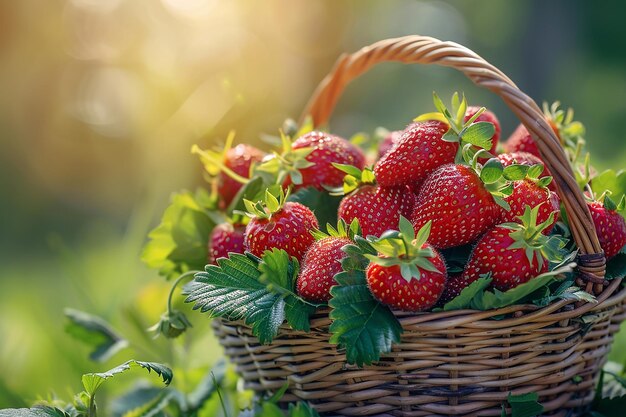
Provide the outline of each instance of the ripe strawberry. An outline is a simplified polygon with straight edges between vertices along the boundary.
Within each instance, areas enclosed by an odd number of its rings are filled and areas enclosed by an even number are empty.
[[[228,257],[228,253],[244,253],[244,236],[245,226],[239,224],[223,223],[215,226],[210,236],[208,248],[208,260],[210,264],[216,264],[217,258]]]
[[[442,294],[438,304],[442,306],[453,299],[460,295],[461,291],[465,288],[471,283],[467,281],[467,279],[460,273],[455,275],[451,275],[448,279],[446,283]]]
[[[244,200],[246,208],[251,219],[246,228],[244,239],[244,246],[246,250],[259,257],[267,250],[274,248],[283,249],[290,255],[301,261],[306,251],[315,240],[310,232],[318,227],[318,222],[312,211],[302,204],[293,202],[285,202],[286,198],[281,189],[281,194],[278,199],[266,190],[265,201],[254,203],[248,200]]]
[[[378,157],[381,158],[389,152],[393,147],[399,141],[402,136],[403,131],[391,131],[386,135],[381,143],[380,142],[378,153]]]
[[[506,152],[511,153],[524,152],[532,155],[541,160],[543,160],[539,152],[537,145],[524,125],[520,124],[511,135],[505,143],[505,148]]]
[[[626,221],[617,211],[623,209],[625,199],[623,197],[617,206],[607,195],[603,202],[597,201],[587,202],[593,220],[600,244],[605,253],[607,259],[614,257],[626,244]]]
[[[428,174],[441,165],[453,162],[458,148],[458,144],[442,140],[443,135],[449,130],[448,125],[440,121],[431,120],[411,124],[403,131],[396,145],[379,160],[374,169],[376,177],[380,185],[387,187],[406,185],[417,183],[421,183]]]
[[[547,185],[551,183],[552,177],[538,178],[539,174],[543,170],[543,166],[539,164],[529,168],[524,165],[519,167],[527,171],[523,178],[513,181],[513,190],[511,195],[504,197],[504,201],[508,203],[510,207],[502,210],[501,222],[519,222],[527,206],[532,208],[539,207],[538,217],[537,222],[542,223],[548,220],[552,216],[553,222],[544,229],[543,233],[547,235],[551,232],[557,220],[560,210],[560,200],[557,194],[548,189]]]
[[[503,291],[513,288],[549,270],[549,260],[557,260],[559,252],[565,243],[559,238],[547,236],[541,232],[553,222],[552,218],[537,226],[537,218],[539,207],[531,208],[527,207],[521,220],[522,224],[512,223],[501,224],[490,230],[481,237],[474,248],[463,274],[463,278],[468,284],[487,274],[491,276],[492,280],[491,285],[498,290]]]
[[[252,165],[261,161],[264,157],[265,153],[255,147],[245,144],[240,144],[235,147],[227,150],[224,156],[223,164],[233,172],[247,179],[250,178],[250,174]],[[217,188],[220,199],[220,208],[224,209],[229,206],[233,199],[241,188],[243,184],[230,176],[226,172],[222,170],[219,175]]]
[[[297,184],[297,188],[302,188],[310,186],[314,187],[319,190],[323,190],[327,187],[337,187],[342,185],[344,173],[337,169],[331,164],[336,163],[356,166],[358,169],[363,169],[365,165],[365,157],[362,151],[357,147],[348,141],[340,137],[323,132],[314,131],[306,134],[297,139],[292,145],[293,150],[312,148],[312,151],[306,155],[305,160],[309,162],[309,166],[299,169],[302,179],[301,184]]]
[[[403,216],[400,221],[400,233],[392,234],[372,242],[372,246],[379,251],[379,255],[365,255],[371,261],[366,271],[366,279],[371,292],[379,301],[396,309],[415,312],[429,309],[436,304],[443,291],[447,276],[445,264],[441,255],[426,242],[431,224],[425,225],[416,236],[411,225]]]
[[[338,217],[348,223],[357,218],[364,236],[374,235],[379,236],[387,230],[395,229],[401,216],[410,217],[415,204],[416,197],[407,186],[393,187],[382,187],[374,185],[363,185],[341,200],[338,210]]]
[[[300,272],[297,278],[296,285],[297,291],[300,296],[305,299],[314,302],[326,302],[331,299],[330,288],[336,284],[333,276],[342,271],[341,261],[346,255],[341,249],[346,245],[352,243],[352,239],[358,230],[358,222],[351,223],[349,232],[346,229],[346,224],[340,220],[337,229],[327,226],[329,235],[318,231],[314,233],[314,236],[319,239],[310,246],[305,255]]]
[[[448,164],[440,167],[427,177],[421,189],[412,217],[412,223],[417,231],[429,222],[433,222],[429,242],[435,247],[441,249],[458,246],[472,242],[487,230],[495,225],[501,216],[500,207],[475,170],[468,166],[453,164]]]
[[[493,124],[494,128],[494,133],[491,138],[492,142],[492,147],[487,151],[491,154],[495,156],[498,143],[500,138],[501,130],[500,122],[494,113],[488,110],[484,110],[475,120],[475,122],[487,122]],[[465,122],[469,121],[481,108],[477,106],[471,106],[467,108],[464,119]]]
[[[439,112],[425,114],[415,118],[416,122],[408,126],[401,135],[396,144],[388,153],[379,160],[374,169],[379,184],[386,187],[404,185],[409,185],[413,189],[417,189],[422,181],[432,172],[442,165],[454,162],[460,143],[462,148],[468,143],[475,145],[479,148],[492,148],[491,138],[494,134],[495,128],[494,124],[486,122],[474,122],[481,116],[484,108],[475,111],[471,117],[465,120],[467,105],[465,98],[461,101],[455,92],[452,99],[452,111],[448,110],[438,96],[434,93],[434,104]]]
[[[504,153],[497,155],[498,159],[502,162],[503,166],[509,166],[513,164],[518,164],[530,166],[539,164],[543,164],[542,160],[529,152],[521,152]],[[539,179],[551,176],[551,174],[547,167],[544,166],[544,171],[539,175]],[[556,192],[556,187],[553,181],[547,185],[551,191]]]

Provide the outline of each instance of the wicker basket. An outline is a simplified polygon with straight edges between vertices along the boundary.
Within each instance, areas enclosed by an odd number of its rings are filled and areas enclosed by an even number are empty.
[[[404,330],[402,342],[375,364],[361,368],[346,364],[344,353],[328,342],[330,322],[327,311],[320,311],[311,319],[311,333],[296,332],[285,326],[271,345],[261,345],[245,325],[216,319],[213,326],[227,357],[236,365],[248,388],[261,392],[274,391],[289,380],[290,386],[282,401],[307,400],[320,412],[335,415],[445,416],[450,415],[499,416],[507,395],[537,392],[547,414],[561,416],[581,414],[592,401],[599,371],[605,362],[615,333],[624,318],[626,292],[617,278],[609,283],[604,280],[605,260],[597,238],[592,220],[560,144],[535,102],[518,89],[504,74],[473,52],[457,44],[420,36],[409,36],[382,41],[340,58],[332,71],[320,84],[304,113],[313,117],[315,125],[322,125],[327,121],[342,91],[349,82],[377,63],[391,61],[449,66],[461,71],[475,83],[498,94],[534,136],[544,160],[552,173],[560,196],[566,208],[574,237],[579,248],[579,284],[597,295],[598,304],[575,304],[570,301],[560,301],[543,308],[527,305],[519,305],[491,311],[459,311],[411,314],[397,313]]]

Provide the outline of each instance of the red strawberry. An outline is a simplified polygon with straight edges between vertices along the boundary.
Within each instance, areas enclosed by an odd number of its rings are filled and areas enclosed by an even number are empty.
[[[618,213],[616,204],[607,196],[604,200],[604,204],[599,201],[588,202],[587,204],[591,213],[600,244],[605,253],[607,259],[614,257],[626,244],[626,223],[624,218]],[[622,199],[619,206],[623,206],[625,200]]]
[[[444,290],[442,294],[438,304],[442,306],[446,303],[457,297],[462,291],[465,288],[471,283],[467,281],[463,274],[459,273],[460,274],[450,276],[447,281],[445,285]]]
[[[415,312],[429,309],[435,305],[443,292],[447,274],[445,264],[440,254],[427,243],[429,224],[419,231],[417,238],[408,220],[402,217],[400,223],[401,232],[395,236],[391,236],[372,242],[372,246],[379,251],[379,256],[371,255],[366,255],[371,261],[366,271],[366,279],[371,292],[379,301],[396,309]]]
[[[215,226],[209,238],[208,253],[208,260],[210,264],[216,264],[217,258],[228,257],[228,253],[244,253],[244,236],[245,226],[239,224],[233,225],[229,223],[223,223]]]
[[[382,186],[389,187],[421,183],[426,176],[441,165],[453,162],[458,148],[458,143],[442,141],[443,135],[449,130],[449,126],[443,122],[434,120],[412,123],[404,130],[395,146],[379,160],[374,169],[378,183]]]
[[[403,131],[392,131],[387,134],[379,146],[378,155],[380,159],[389,152],[393,147],[400,139],[402,135]]]
[[[293,150],[308,148],[312,148],[312,151],[304,159],[309,162],[308,166],[299,169],[302,179],[301,184],[297,184],[297,188],[301,188],[312,186],[319,190],[323,190],[327,187],[337,187],[342,185],[344,173],[337,169],[331,164],[336,163],[356,166],[358,169],[363,169],[365,165],[365,157],[362,151],[357,147],[348,141],[340,137],[326,133],[314,131],[306,134],[297,139],[292,145]]]
[[[533,208],[527,207],[522,220],[522,224],[510,223],[501,224],[485,233],[476,244],[463,273],[463,277],[468,284],[487,274],[491,274],[492,286],[501,291],[505,291],[526,282],[543,273],[548,271],[549,260],[557,259],[557,253],[563,242],[557,237],[548,237],[541,233],[554,219],[550,219],[537,226],[538,207]]]
[[[241,177],[250,178],[250,172],[252,164],[259,162],[264,158],[265,154],[260,150],[252,146],[245,144],[240,144],[235,147],[228,149],[225,154],[223,162],[225,166]],[[242,186],[242,183],[234,179],[225,172],[221,171],[218,178],[218,193],[220,196],[220,207],[224,208],[228,207],[239,190]]]
[[[488,150],[492,155],[496,155],[496,151],[501,132],[501,128],[500,123],[498,119],[494,113],[488,110],[484,110],[475,120],[475,122],[486,122],[490,123],[494,125],[495,132],[491,138],[492,142],[492,147]],[[465,123],[466,122],[479,111],[482,107],[475,106],[471,106],[467,108],[464,119]]]
[[[370,235],[380,236],[385,230],[395,229],[401,216],[410,217],[417,199],[408,186],[392,187],[387,188],[374,185],[363,185],[341,200],[338,210],[338,217],[349,223],[354,219],[358,219],[364,237]]]
[[[547,177],[543,179],[531,178],[528,177],[520,180],[513,181],[513,191],[511,195],[504,197],[504,201],[508,203],[510,207],[508,210],[502,208],[502,213],[501,222],[520,222],[519,217],[523,215],[527,206],[532,208],[539,207],[538,217],[537,222],[541,223],[546,222],[551,215],[553,220],[542,232],[547,235],[551,232],[557,220],[560,210],[560,201],[558,195],[547,188],[547,184],[551,182],[551,177]],[[535,167],[543,167],[540,165],[535,165]]]
[[[331,299],[330,288],[336,284],[333,276],[342,271],[341,260],[347,255],[341,250],[344,246],[350,244],[354,235],[358,230],[358,223],[354,222],[350,224],[350,230],[346,230],[346,223],[340,220],[337,229],[327,226],[330,235],[317,231],[313,233],[315,237],[319,239],[310,246],[305,255],[301,269],[296,282],[297,291],[300,296],[305,299],[314,302],[326,302]]]
[[[432,221],[432,228],[429,241],[434,247],[442,249],[465,244],[472,242],[487,230],[496,224],[501,214],[500,207],[490,192],[475,171],[468,166],[453,164],[448,164],[439,168],[427,177],[421,189],[412,217],[412,221],[417,231],[428,222]]]
[[[254,203],[248,200],[243,200],[251,220],[246,228],[244,239],[244,246],[246,250],[259,257],[267,250],[274,248],[283,249],[290,255],[301,261],[306,251],[315,240],[310,231],[318,228],[318,222],[312,211],[302,204],[293,202],[285,202],[286,197],[282,193],[278,200],[266,190],[265,204],[261,202]]]
[[[537,146],[534,140],[524,125],[520,124],[511,135],[508,139],[505,144],[505,148],[508,153],[521,152],[529,153],[537,158],[542,159]]]
[[[503,166],[509,166],[513,164],[518,164],[530,166],[539,164],[543,164],[542,160],[529,152],[521,152],[504,153],[497,155],[498,159],[502,162]],[[547,167],[544,166],[544,170],[539,176],[539,178],[543,178],[551,176],[551,174]],[[548,184],[548,187],[551,191],[556,192],[556,187],[553,181]]]

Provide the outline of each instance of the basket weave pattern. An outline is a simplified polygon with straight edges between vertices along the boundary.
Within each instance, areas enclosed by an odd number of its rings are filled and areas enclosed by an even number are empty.
[[[318,311],[312,319],[310,333],[296,332],[285,326],[271,345],[260,345],[247,326],[218,319],[214,321],[215,332],[226,353],[244,379],[247,387],[259,392],[276,391],[288,380],[290,386],[282,401],[307,400],[320,412],[335,415],[441,416],[449,415],[500,416],[502,403],[510,392],[517,394],[537,392],[546,412],[551,415],[577,415],[592,401],[599,371],[606,360],[613,337],[625,316],[626,289],[622,291],[619,278],[609,283],[604,280],[605,262],[586,203],[576,183],[560,143],[535,102],[518,89],[507,76],[470,50],[457,44],[420,36],[410,36],[382,41],[340,58],[332,71],[321,83],[303,113],[312,116],[316,126],[326,123],[346,85],[377,63],[389,61],[440,65],[454,67],[467,75],[474,83],[497,93],[531,132],[554,179],[567,212],[573,235],[579,249],[579,284],[598,296],[598,304],[575,304],[570,301],[560,301],[543,308],[527,305],[513,306],[493,311],[459,311],[411,314],[397,313],[404,330],[402,342],[375,364],[361,368],[346,364],[344,353],[328,342],[330,321],[327,311]]]

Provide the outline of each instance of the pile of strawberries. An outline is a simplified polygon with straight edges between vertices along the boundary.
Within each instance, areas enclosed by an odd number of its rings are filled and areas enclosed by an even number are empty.
[[[319,304],[329,301],[335,275],[343,270],[339,261],[347,254],[341,249],[354,241],[346,225],[358,223],[360,233],[378,253],[367,255],[369,262],[365,272],[371,293],[382,303],[403,311],[423,311],[451,300],[478,278],[489,276],[493,288],[504,292],[548,271],[550,263],[558,261],[566,241],[552,230],[560,215],[560,203],[550,174],[544,166],[536,145],[524,126],[520,125],[503,145],[499,143],[501,128],[496,115],[484,108],[468,107],[465,99],[455,94],[449,110],[435,94],[436,112],[420,116],[402,131],[390,132],[380,143],[373,157],[345,138],[319,131],[310,131],[292,140],[283,134],[281,150],[267,154],[251,146],[241,144],[211,159],[219,168],[216,182],[221,208],[229,206],[241,187],[254,175],[269,177],[274,184],[255,200],[244,200],[246,216],[235,215],[232,221],[216,226],[209,239],[209,263],[229,254],[249,252],[259,257],[272,248],[282,249],[299,261],[301,266],[297,281],[297,291],[302,298]],[[626,244],[626,224],[612,200],[594,199],[590,196],[589,205],[606,258],[614,257]],[[304,205],[290,200],[289,195],[310,187],[334,195],[343,194],[337,213],[338,227],[327,226],[328,234],[321,232],[315,213]],[[449,273],[445,254],[449,249],[468,246],[472,247],[462,270]],[[558,137],[566,127],[558,124],[546,114]]]

